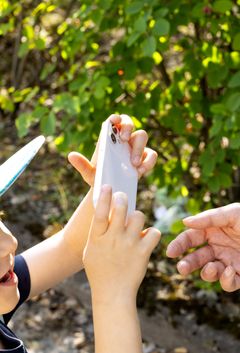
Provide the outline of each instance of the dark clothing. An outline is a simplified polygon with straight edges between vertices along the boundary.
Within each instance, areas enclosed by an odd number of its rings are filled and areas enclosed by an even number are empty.
[[[5,347],[3,351],[0,348],[0,352],[23,353],[27,353],[26,349],[22,341],[16,337],[16,336],[7,326],[9,321],[19,306],[28,298],[30,291],[31,284],[30,281],[30,276],[29,272],[28,267],[24,259],[21,255],[17,255],[15,259],[15,263],[14,270],[18,278],[18,285],[20,296],[19,302],[14,310],[10,313],[3,315],[4,322],[0,321],[0,339]]]

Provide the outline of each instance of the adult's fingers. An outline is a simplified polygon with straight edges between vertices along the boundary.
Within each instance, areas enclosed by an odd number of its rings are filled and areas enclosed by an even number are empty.
[[[145,130],[139,130],[137,131],[132,133],[130,138],[129,143],[130,144],[132,148],[131,155],[131,160],[134,166],[139,167],[143,159],[144,150],[147,144],[148,140],[148,136]]]
[[[141,163],[137,169],[140,177],[144,174],[148,173],[151,169],[152,170],[155,165],[156,164],[158,155],[157,152],[151,149],[146,147],[144,150],[142,162]]]
[[[215,256],[211,247],[208,245],[198,249],[192,253],[189,254],[185,256],[182,260],[178,262],[177,267],[179,273],[185,276],[198,269],[200,269],[209,262],[215,260]]]
[[[231,292],[238,290],[240,287],[240,276],[239,276],[231,265],[228,265],[222,274],[219,281],[224,291]]]
[[[183,220],[184,224],[188,227],[200,229],[204,228],[217,227],[226,227],[230,226],[232,227],[238,224],[240,228],[240,203],[235,203],[229,205],[205,211],[195,216],[188,217]]]
[[[127,196],[125,193],[121,192],[117,192],[113,195],[111,219],[109,227],[113,232],[117,234],[121,233],[125,230],[127,215],[128,205],[128,201]]]
[[[107,231],[109,223],[109,216],[111,207],[112,193],[111,187],[108,185],[103,185],[101,189],[101,192],[96,206],[95,213],[94,217],[93,218],[90,233],[90,237],[95,238],[96,238],[102,235]]]
[[[81,154],[76,152],[70,152],[68,156],[68,159],[69,161],[72,165],[81,175],[84,180],[91,186],[93,185],[95,176],[96,169],[94,165],[85,157]]]
[[[206,234],[204,230],[202,230],[188,229],[180,234],[168,245],[166,253],[167,256],[173,258],[178,257],[191,248],[199,246],[203,244],[206,240]]]
[[[225,265],[220,261],[212,261],[214,262],[209,262],[202,268],[201,273],[201,278],[205,281],[210,282],[214,282],[219,280],[221,276],[225,269]]]

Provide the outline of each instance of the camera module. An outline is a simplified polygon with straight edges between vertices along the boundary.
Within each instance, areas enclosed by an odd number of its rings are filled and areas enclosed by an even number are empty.
[[[112,141],[115,145],[117,141],[117,140],[115,135],[112,133],[111,136]]]

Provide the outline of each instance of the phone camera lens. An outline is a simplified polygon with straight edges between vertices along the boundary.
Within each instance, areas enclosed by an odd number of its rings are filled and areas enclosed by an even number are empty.
[[[115,136],[112,132],[111,137],[112,141],[115,145],[117,141]]]
[[[116,134],[118,133],[118,131],[116,127],[114,125],[112,128],[113,133]]]

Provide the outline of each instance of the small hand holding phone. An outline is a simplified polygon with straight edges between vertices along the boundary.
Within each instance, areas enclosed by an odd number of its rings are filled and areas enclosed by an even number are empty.
[[[93,200],[94,206],[96,206],[100,193],[102,185],[107,184],[111,186],[113,193],[119,191],[126,193],[128,197],[128,214],[131,214],[135,210],[136,206],[137,185],[138,181],[138,174],[136,168],[132,165],[130,157],[130,147],[128,142],[123,142],[120,137],[118,128],[111,123],[110,119],[107,119],[102,125],[99,141],[98,155],[93,194]]]

